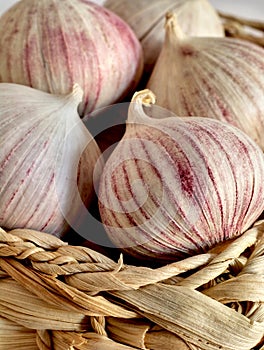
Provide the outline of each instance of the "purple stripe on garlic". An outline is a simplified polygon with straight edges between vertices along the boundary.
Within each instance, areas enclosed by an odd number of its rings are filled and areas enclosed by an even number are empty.
[[[16,84],[0,83],[0,146],[1,150],[0,159],[0,226],[10,229],[15,228],[28,228],[43,231],[61,236],[72,226],[81,219],[94,194],[94,186],[98,180],[98,175],[94,174],[94,168],[97,163],[97,171],[102,168],[99,148],[80,118],[77,109],[82,100],[83,92],[79,86],[75,85],[72,92],[66,95],[53,95],[21,85]]]
[[[155,97],[149,89],[135,94],[130,105],[127,122],[126,133],[107,161],[100,181],[99,194],[99,205],[102,221],[109,236],[113,243],[124,251],[136,257],[147,259],[153,258],[163,261],[173,260],[208,250],[218,243],[241,234],[252,225],[264,210],[264,156],[258,145],[239,129],[227,123],[209,118],[194,117],[182,118],[172,116],[171,112],[163,109],[154,105]],[[156,109],[154,119],[147,114],[153,114],[153,109]]]

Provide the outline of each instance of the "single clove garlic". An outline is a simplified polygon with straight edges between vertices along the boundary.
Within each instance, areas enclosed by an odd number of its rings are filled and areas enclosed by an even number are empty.
[[[155,96],[150,90],[144,90],[135,94],[129,108],[126,131],[124,136],[107,161],[100,181],[99,192],[99,207],[103,224],[107,233],[114,244],[127,253],[142,259],[155,259],[163,262],[180,259],[188,256],[207,251],[218,243],[239,236],[252,225],[264,209],[264,156],[260,148],[244,133],[230,124],[209,118],[190,117],[180,118],[173,116],[171,112],[154,105],[150,108],[151,104],[155,103]],[[150,118],[148,112],[156,108],[155,114],[158,118]]]
[[[192,38],[185,35],[179,26],[175,14],[167,14],[166,33],[164,45],[149,81],[146,86],[155,93],[159,105],[172,111],[178,116],[192,116],[209,117],[228,122],[239,128],[249,135],[264,150],[264,70],[264,49],[249,42],[231,38]]]
[[[113,103],[122,98],[135,88],[141,76],[143,67],[143,55],[141,45],[130,27],[120,18],[105,8],[89,1],[73,0],[21,0],[0,17],[0,82],[17,83],[55,94],[66,94],[70,92],[74,83],[78,83],[84,91],[84,98],[79,107],[79,112],[82,116],[96,109]]]
[[[20,228],[28,228],[47,232],[62,237],[71,225],[77,225],[93,197],[94,191],[102,166],[99,149],[96,143],[78,115],[77,109],[82,100],[83,90],[76,84],[71,93],[64,96],[53,95],[28,87],[16,84],[0,83],[0,226],[7,229]],[[94,170],[97,163],[97,174]]]
[[[224,37],[224,31],[223,26],[219,16],[214,8],[208,0],[154,0],[150,1],[146,0],[107,0],[104,5],[109,9],[125,20],[131,26],[141,43],[143,48],[144,54],[145,69],[148,74],[152,70],[154,65],[161,50],[164,39],[163,30],[164,32],[164,22],[165,14],[169,11],[175,12],[178,16],[179,24],[186,35],[195,36],[205,36]]]

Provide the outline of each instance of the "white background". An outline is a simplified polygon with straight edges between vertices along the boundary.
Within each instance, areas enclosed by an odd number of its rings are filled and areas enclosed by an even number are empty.
[[[217,8],[230,13],[240,15],[246,18],[251,18],[260,20],[264,20],[264,0],[210,0],[211,3]],[[16,2],[19,0],[0,0],[0,15]],[[104,1],[102,0],[96,0],[96,2],[101,3]]]

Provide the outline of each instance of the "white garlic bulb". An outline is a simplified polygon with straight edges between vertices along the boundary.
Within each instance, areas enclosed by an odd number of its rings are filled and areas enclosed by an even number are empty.
[[[172,11],[177,14],[180,26],[185,33],[192,36],[224,36],[224,32],[221,20],[216,11],[208,0],[132,0],[107,0],[104,5],[109,9],[114,12],[126,21],[134,31],[142,45],[144,53],[145,68],[147,72],[151,71],[160,52],[164,38],[164,22],[165,15],[168,11]]]
[[[100,156],[99,148],[78,115],[77,109],[82,99],[83,93],[80,87],[76,85],[70,94],[63,96],[52,95],[32,88],[16,84],[0,83],[0,226],[9,229],[20,227],[34,229],[62,236],[75,221],[80,219],[84,209],[91,201],[94,191],[94,186],[98,179],[99,174],[94,174],[94,167]],[[98,170],[102,165],[98,165]]]
[[[135,257],[148,258],[164,261],[177,259],[208,250],[216,244],[239,235],[252,225],[264,209],[264,157],[262,151],[246,134],[229,124],[209,118],[190,117],[186,118],[173,117],[168,110],[168,118],[164,118],[166,111],[157,107],[156,114],[160,111],[161,119],[148,117],[148,108],[142,106],[156,101],[151,91],[144,90],[135,94],[129,110],[126,133],[106,163],[100,182],[99,193],[99,204],[102,221],[109,236],[115,245]]]
[[[231,38],[193,38],[185,36],[177,24],[177,19],[175,15],[168,15],[166,26],[166,36],[163,48],[149,81],[146,86],[155,93],[158,105],[171,110],[178,116],[193,116],[210,117],[231,123],[245,132],[264,149],[264,70],[264,52],[263,48],[248,42]]]
[[[22,0],[9,9],[0,19],[0,82],[6,82],[27,85],[37,89],[56,94],[65,94],[70,92],[74,83],[78,83],[84,91],[83,103],[79,107],[79,113],[83,115],[103,106],[111,104],[122,98],[133,90],[141,77],[143,66],[143,55],[141,45],[130,27],[120,18],[103,7],[89,1],[73,0]]]

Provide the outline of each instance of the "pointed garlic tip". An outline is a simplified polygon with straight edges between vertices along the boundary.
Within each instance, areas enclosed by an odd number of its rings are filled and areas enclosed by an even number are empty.
[[[148,107],[156,103],[156,97],[152,91],[148,89],[145,89],[134,93],[129,107],[128,114],[127,123],[144,123],[149,117],[145,112],[143,108],[143,106]]]
[[[71,93],[69,94],[70,98],[74,100],[78,104],[82,102],[84,96],[84,92],[80,85],[76,83],[73,86]]]
[[[156,97],[152,91],[148,89],[145,89],[135,93],[134,94],[132,98],[131,102],[138,102],[142,104],[142,105],[149,106],[156,103]]]
[[[178,19],[176,13],[172,12],[167,12],[166,15],[166,19],[165,26],[166,34],[173,34],[173,36],[179,39],[183,39],[185,36],[185,35],[178,23]]]

